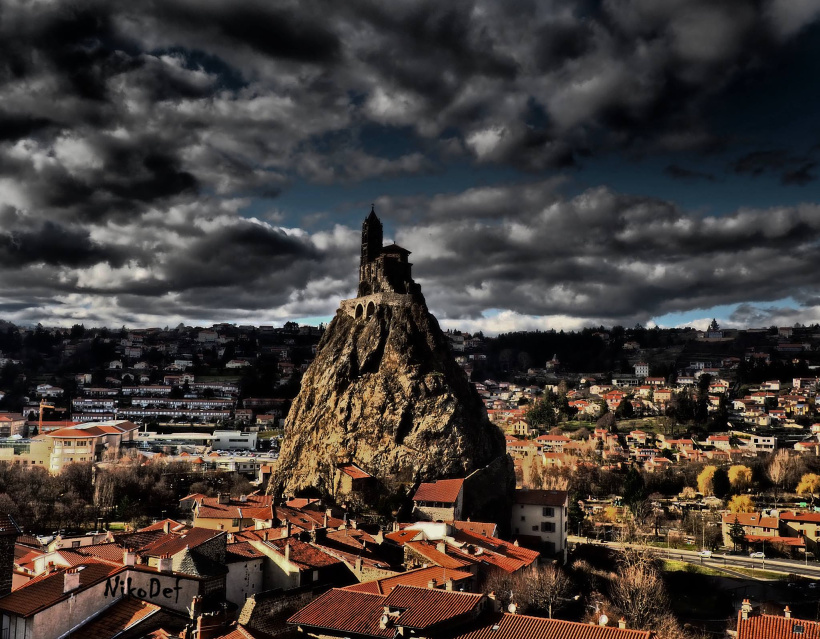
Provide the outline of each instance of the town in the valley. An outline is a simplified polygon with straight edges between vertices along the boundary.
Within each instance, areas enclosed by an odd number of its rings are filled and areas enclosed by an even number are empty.
[[[383,243],[381,223],[374,209],[363,222],[358,297],[343,301],[330,325],[170,327],[148,329],[1,325],[0,338],[0,635],[3,639],[83,637],[224,639],[286,637],[477,639],[682,639],[721,635],[741,639],[817,637],[820,570],[820,418],[816,401],[820,370],[820,325],[724,329],[716,321],[705,331],[615,326],[568,332],[512,333],[494,337],[440,329],[411,273],[410,250]]]

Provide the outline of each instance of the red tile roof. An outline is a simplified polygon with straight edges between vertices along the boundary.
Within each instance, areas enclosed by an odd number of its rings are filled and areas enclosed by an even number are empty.
[[[372,581],[355,584],[344,589],[360,592],[366,592],[385,595],[390,593],[395,587],[400,585],[426,588],[431,579],[436,579],[437,587],[443,588],[450,578],[456,583],[473,578],[472,573],[454,570],[449,570],[436,566],[407,571],[393,576]]]
[[[820,639],[820,622],[765,614],[752,616],[747,619],[738,618],[737,639],[797,639]],[[796,626],[803,628],[800,632],[796,632]]]
[[[451,639],[616,639],[651,639],[652,632],[586,624],[575,622],[518,615],[496,613],[485,618],[479,626],[457,635]]]
[[[166,518],[166,519],[159,521],[138,530],[138,532],[144,532],[158,530],[164,530],[165,525],[168,524],[171,531],[178,532],[187,527],[186,524],[179,522],[175,520]]]
[[[436,544],[428,541],[412,541],[404,543],[406,546],[429,561],[439,566],[450,569],[455,569],[462,568],[474,562],[468,557],[464,557],[461,553],[448,548],[446,554],[437,549]]]
[[[495,523],[474,522],[468,521],[453,521],[452,524],[456,530],[460,530],[467,531],[487,536],[493,536],[497,528]]]
[[[820,513],[813,513],[805,512],[801,513],[789,512],[782,512],[780,515],[780,519],[784,521],[791,521],[813,523],[820,523]]]
[[[455,503],[462,489],[464,481],[463,479],[452,479],[448,480],[438,480],[432,483],[421,483],[412,500],[419,502],[430,502]]]
[[[770,517],[762,516],[758,513],[725,513],[721,516],[724,523],[733,524],[736,518],[741,525],[746,526],[752,526],[777,529],[779,525],[777,517]]]
[[[417,629],[425,629],[440,623],[476,610],[484,599],[485,595],[399,585],[395,587],[385,599],[383,605],[392,608],[402,609],[397,625]]]
[[[252,559],[261,558],[265,557],[264,553],[255,548],[252,544],[247,541],[242,541],[227,545],[225,563],[237,562]]]
[[[49,607],[64,599],[68,598],[69,594],[64,593],[64,574],[67,569],[61,569],[55,572],[35,578],[0,599],[0,610],[20,616],[29,616],[41,610]],[[86,588],[100,582],[123,568],[101,563],[87,563],[80,569],[80,589]]]
[[[248,517],[245,513],[252,510],[267,506],[271,506],[273,500],[272,496],[262,495],[247,495],[245,502],[238,499],[231,498],[228,504],[220,504],[217,496],[212,498],[205,497],[198,501],[198,506],[196,513],[197,518],[222,519],[235,519],[240,518],[240,511],[242,511],[242,518]]]
[[[73,633],[84,637],[113,637],[134,626],[161,610],[159,606],[134,598],[126,597],[106,609],[93,620]]]
[[[9,535],[18,536],[22,534],[22,531],[11,516],[8,514],[0,514],[0,535]]]
[[[372,478],[372,476],[354,464],[345,464],[338,466],[339,470],[353,479],[365,479]]]
[[[285,555],[285,546],[290,545],[290,561],[295,564],[301,569],[305,570],[318,568],[342,563],[340,560],[309,544],[293,538],[286,538],[262,542],[267,546],[275,550],[280,554]]]
[[[384,612],[383,607],[384,597],[380,595],[337,589],[332,589],[319,597],[288,619],[288,623],[303,626],[326,629],[347,634],[380,637],[387,639],[394,637],[396,629],[392,627],[380,628],[380,619]]]
[[[187,548],[192,549],[220,535],[225,535],[225,531],[194,527],[181,534],[173,533],[169,533],[149,544],[142,551],[142,553],[151,556],[159,556],[165,554],[173,555]]]

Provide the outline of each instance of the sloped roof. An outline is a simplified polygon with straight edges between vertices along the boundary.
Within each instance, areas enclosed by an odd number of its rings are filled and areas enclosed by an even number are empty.
[[[22,534],[22,531],[11,516],[11,515],[4,513],[0,515],[0,535],[9,535],[18,536]]]
[[[173,555],[181,551],[186,548],[193,549],[202,544],[212,539],[221,535],[227,535],[224,531],[211,529],[194,527],[181,534],[173,533],[169,533],[144,547],[143,553],[152,556],[159,556],[165,554]]]
[[[372,478],[372,476],[354,464],[350,463],[351,464],[343,464],[337,467],[339,470],[353,479],[365,479]]]
[[[262,542],[269,547],[284,555],[286,546],[290,545],[290,562],[296,564],[301,570],[313,569],[332,565],[342,563],[340,560],[315,547],[310,544],[298,540],[294,538],[284,538]]]
[[[820,639],[820,622],[764,614],[752,616],[745,620],[741,617],[738,621],[737,632],[737,639]],[[801,628],[799,632],[795,631],[797,627]]]
[[[472,573],[464,571],[448,570],[438,566],[432,566],[409,571],[392,576],[367,582],[359,583],[348,586],[344,589],[360,592],[366,592],[385,595],[389,594],[395,587],[400,585],[421,587],[426,588],[431,579],[435,579],[439,586],[444,587],[447,580],[451,579],[456,582],[473,578]]]
[[[566,503],[568,496],[567,491],[557,490],[515,490],[515,504],[561,507]]]
[[[464,479],[451,479],[447,480],[438,480],[432,483],[421,483],[418,489],[413,497],[413,501],[422,502],[430,502],[455,503],[463,487]]]
[[[485,595],[399,585],[395,587],[385,599],[383,605],[392,608],[403,609],[397,624],[407,628],[424,629],[469,612],[478,607]]]
[[[26,617],[51,606],[64,599],[68,598],[69,594],[64,593],[64,574],[67,569],[62,569],[33,579],[4,597],[0,598],[0,609],[16,615]],[[80,590],[98,583],[117,572],[123,570],[122,566],[118,567],[103,563],[87,563],[80,567]]]
[[[534,617],[518,614],[496,613],[483,618],[481,623],[467,631],[455,635],[452,639],[630,639],[649,639],[654,635],[649,631],[644,631],[586,624],[561,620]]]
[[[395,635],[395,627],[380,628],[380,619],[383,613],[384,597],[380,595],[339,589],[332,589],[314,600],[288,619],[287,623],[326,629],[347,634],[379,637],[390,639]]]
[[[89,637],[113,637],[134,626],[161,610],[161,607],[132,597],[125,597],[103,611],[92,621],[78,629],[72,634]]]

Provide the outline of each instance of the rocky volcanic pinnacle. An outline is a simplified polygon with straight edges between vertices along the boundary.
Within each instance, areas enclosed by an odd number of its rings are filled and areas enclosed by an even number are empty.
[[[504,439],[499,429],[488,421],[483,403],[455,360],[436,320],[428,311],[419,292],[411,302],[378,304],[367,319],[340,309],[323,336],[316,357],[303,378],[301,390],[290,411],[275,478],[289,492],[312,486],[329,489],[334,469],[339,463],[354,462],[391,489],[400,482],[411,483],[443,477],[460,477],[505,455]]]

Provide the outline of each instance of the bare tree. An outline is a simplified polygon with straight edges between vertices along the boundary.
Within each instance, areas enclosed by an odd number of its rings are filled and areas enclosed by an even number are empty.
[[[782,449],[775,453],[766,471],[768,477],[774,485],[775,489],[774,499],[776,506],[778,501],[780,492],[787,477],[791,469],[792,462],[787,449]]]
[[[569,601],[572,588],[572,581],[562,569],[552,565],[548,565],[540,568],[525,579],[525,590],[524,594],[528,609],[546,612],[551,619],[554,612],[566,605]]]
[[[668,599],[664,584],[653,557],[635,552],[625,552],[621,561],[616,578],[612,580],[611,593],[613,602],[619,609],[631,627],[638,628],[652,627],[660,621],[668,610]]]

